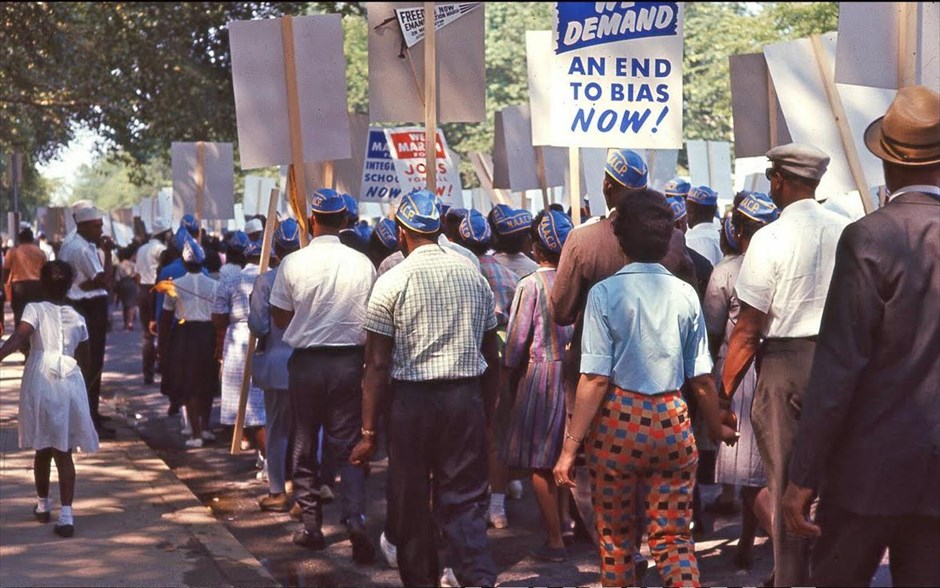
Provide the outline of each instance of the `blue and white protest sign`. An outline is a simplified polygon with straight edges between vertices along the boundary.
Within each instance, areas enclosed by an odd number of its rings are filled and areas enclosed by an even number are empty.
[[[677,2],[557,2],[553,35],[554,58],[551,79],[553,144],[562,146],[673,149],[682,148],[682,96],[683,17],[682,4]]]
[[[369,127],[363,167],[363,173],[360,191],[360,202],[383,202],[387,203],[401,194],[401,190],[395,165],[390,153],[384,129],[377,127]]]

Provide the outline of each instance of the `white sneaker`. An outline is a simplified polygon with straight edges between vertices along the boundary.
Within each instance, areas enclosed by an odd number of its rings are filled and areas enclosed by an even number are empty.
[[[384,530],[380,536],[380,548],[384,556],[389,567],[393,569],[398,569],[397,554],[397,548],[387,540]]]
[[[207,441],[211,442],[216,440],[216,436],[211,432],[207,430],[203,430],[201,434],[201,438],[203,441]]]
[[[262,468],[256,475],[256,479],[262,481],[268,481],[268,469],[267,462],[268,461],[264,460]]]
[[[523,487],[521,480],[511,480],[507,486],[507,495],[510,499],[517,500],[521,499],[524,496]]]
[[[502,529],[508,527],[508,519],[504,507],[501,508],[490,506],[488,510],[487,518],[488,524],[497,529]]]
[[[444,569],[442,575],[440,579],[440,587],[456,588],[460,587],[460,585],[454,574],[452,568],[448,567]]]
[[[204,443],[201,438],[194,438],[186,440],[185,445],[188,448],[202,448]]]

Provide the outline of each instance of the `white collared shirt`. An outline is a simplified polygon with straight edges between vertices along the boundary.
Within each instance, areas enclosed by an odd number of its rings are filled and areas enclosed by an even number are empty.
[[[194,273],[188,272],[183,276],[173,279],[177,295],[177,299],[170,296],[163,296],[163,310],[168,311],[173,311],[176,319],[191,322],[208,322],[212,320],[212,309],[215,290],[217,286],[216,281],[199,272]]]
[[[70,300],[77,300],[88,299],[107,295],[107,290],[103,288],[85,291],[78,286],[86,281],[94,279],[96,275],[103,273],[104,269],[95,244],[91,243],[76,233],[74,237],[62,246],[59,256],[60,260],[67,262],[71,267],[74,273],[72,285],[67,295]]]
[[[735,287],[739,300],[769,315],[763,336],[780,338],[817,336],[835,262],[836,247],[843,230],[851,221],[845,217],[825,209],[812,198],[795,202],[783,209],[778,220],[758,230],[751,239]]]
[[[688,230],[685,235],[686,245],[709,260],[713,267],[717,265],[721,260],[723,256],[720,246],[720,240],[719,231],[712,222],[704,222],[696,225]]]
[[[935,197],[940,197],[940,187],[928,185],[909,185],[894,191],[887,198],[888,203],[896,197],[906,193],[914,192],[932,195]]]
[[[375,267],[365,255],[342,244],[336,236],[322,236],[314,239],[304,248],[286,257],[279,266],[270,297],[270,305],[296,313],[284,333],[284,341],[294,348],[364,345],[366,337],[364,326],[369,295],[376,276]]]
[[[138,250],[136,262],[136,270],[140,277],[140,284],[151,285],[156,284],[157,278],[157,271],[162,253],[167,247],[157,239],[151,239]]]

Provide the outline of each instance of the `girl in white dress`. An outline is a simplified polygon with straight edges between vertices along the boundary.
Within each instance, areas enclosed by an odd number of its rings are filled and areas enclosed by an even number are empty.
[[[51,461],[55,461],[58,473],[61,507],[54,533],[67,538],[74,534],[72,505],[76,475],[71,451],[78,448],[85,453],[98,450],[99,440],[92,421],[84,380],[74,355],[79,343],[89,339],[85,321],[67,302],[66,295],[72,283],[73,271],[67,263],[58,260],[45,263],[41,270],[40,279],[45,301],[27,304],[15,333],[0,347],[0,360],[23,347],[28,342],[31,348],[21,383],[18,426],[20,448],[35,448],[34,475],[38,502],[33,511],[38,521],[45,523],[51,519],[51,504],[49,494]]]

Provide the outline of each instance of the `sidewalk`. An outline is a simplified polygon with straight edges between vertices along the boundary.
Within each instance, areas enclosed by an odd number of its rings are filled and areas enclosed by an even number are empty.
[[[53,524],[36,523],[31,512],[35,499],[32,467],[33,450],[18,450],[16,417],[23,357],[16,353],[0,365],[0,586],[270,586],[278,584],[259,562],[231,534],[118,415],[109,424],[118,430],[117,440],[103,441],[99,453],[76,455],[75,537],[61,539],[51,531],[59,509],[57,477],[54,466],[50,494],[53,501]],[[105,372],[104,394],[119,388],[123,394],[132,393],[129,375]],[[102,400],[103,414],[113,415],[113,403]]]

